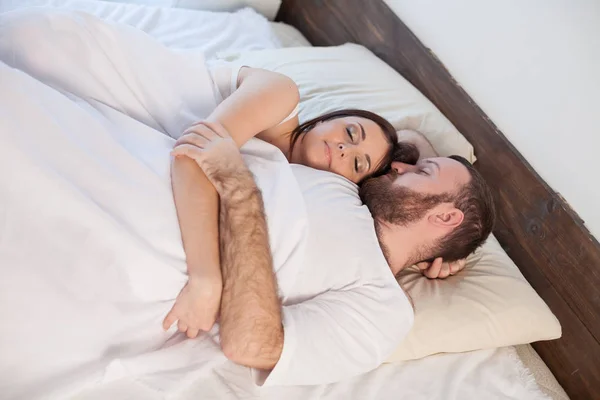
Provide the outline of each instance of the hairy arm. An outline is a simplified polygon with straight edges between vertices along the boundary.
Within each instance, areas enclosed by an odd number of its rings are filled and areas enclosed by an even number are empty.
[[[245,167],[241,166],[235,174],[226,177],[219,191],[221,197],[220,238],[222,259],[221,263],[224,283],[221,310],[221,345],[225,354],[230,360],[245,366],[263,369],[272,369],[279,359],[283,346],[283,331],[280,301],[278,297],[261,194],[255,184],[252,176]]]
[[[222,281],[219,260],[219,238],[218,229],[219,199],[216,189],[196,162],[186,157],[178,157],[173,160],[171,172],[174,197],[185,252],[189,278],[188,283],[178,298],[173,308],[162,323],[166,329],[179,319],[179,331],[186,332],[189,337],[194,337],[202,330],[209,330],[216,321],[222,289]],[[277,126],[295,107],[299,99],[297,87],[292,80],[283,75],[261,69],[241,68],[238,79],[238,89],[216,107],[207,120],[224,126],[239,148],[252,137],[260,133],[273,136],[282,135],[282,129],[290,129],[286,126]],[[198,130],[192,127],[188,131],[192,133]]]
[[[220,328],[221,346],[226,356],[238,364],[263,369],[270,369],[278,362],[283,346],[283,331],[280,300],[277,293],[262,197],[249,170],[244,163],[235,142],[220,124],[204,123],[198,126],[199,134],[177,145],[172,153],[177,157],[190,157],[196,161],[218,192],[220,199],[220,216],[219,227],[223,292],[221,301]]]

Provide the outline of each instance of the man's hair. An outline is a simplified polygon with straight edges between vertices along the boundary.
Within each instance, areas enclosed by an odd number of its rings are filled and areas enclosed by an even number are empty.
[[[431,253],[437,257],[441,257],[446,261],[455,261],[465,258],[483,244],[493,229],[496,218],[496,211],[491,190],[481,174],[474,168],[472,164],[463,157],[454,155],[449,157],[465,166],[469,172],[471,178],[469,182],[461,187],[454,195],[453,202],[455,207],[464,213],[464,218],[462,223],[439,241]]]

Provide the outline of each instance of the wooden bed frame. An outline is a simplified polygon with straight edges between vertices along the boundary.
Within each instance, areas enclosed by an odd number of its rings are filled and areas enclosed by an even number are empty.
[[[411,32],[382,0],[283,0],[277,19],[298,28],[314,46],[329,46],[352,42],[365,46],[399,72],[432,101],[473,145],[479,160],[475,165],[493,187],[499,213],[499,220],[494,232],[504,249],[519,267],[526,278],[551,308],[562,324],[563,337],[557,341],[540,342],[533,345],[572,399],[590,399],[600,397],[600,245],[589,233],[581,220],[558,194],[547,185],[483,112],[456,82],[440,62]]]

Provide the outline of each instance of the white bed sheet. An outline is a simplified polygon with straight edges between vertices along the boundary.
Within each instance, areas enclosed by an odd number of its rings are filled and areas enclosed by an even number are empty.
[[[506,400],[547,400],[551,399],[541,392],[532,376],[520,360],[514,347],[483,350],[468,353],[435,355],[419,360],[384,365],[369,373],[346,381],[328,385],[261,388],[251,385],[247,370],[236,366],[230,363],[216,370],[210,375],[190,385],[190,389],[178,396],[173,400],[212,399],[226,400],[233,399],[293,400],[322,399],[435,400],[463,400],[467,399]],[[131,381],[118,381],[87,393],[83,393],[75,399],[82,400],[92,400],[133,398],[143,398],[147,400],[157,400],[162,398],[160,394],[149,390],[140,383]]]
[[[277,399],[337,398],[358,399],[376,398],[381,399],[464,399],[475,398],[498,399],[543,399],[547,398],[540,392],[531,375],[519,359],[514,347],[500,349],[486,350],[462,354],[439,355],[404,363],[387,364],[368,374],[341,383],[311,387],[273,388],[263,390],[247,384],[246,371],[231,364],[214,371],[213,375],[195,383],[190,390],[180,395],[177,399],[184,400],[195,398],[211,399],[246,398]],[[209,59],[219,53],[282,47],[305,46],[310,44],[293,28],[280,24],[269,23],[261,16],[250,10],[243,10],[233,14],[212,13],[201,11],[163,8],[134,4],[119,4],[85,0],[0,0],[0,12],[30,6],[50,6],[81,10],[114,21],[123,22],[141,29],[171,48],[203,50]],[[161,395],[148,389],[142,383],[131,380],[121,380],[79,395],[80,399],[130,398],[159,399]]]

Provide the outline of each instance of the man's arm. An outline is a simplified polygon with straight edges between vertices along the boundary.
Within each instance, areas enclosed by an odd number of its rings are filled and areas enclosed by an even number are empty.
[[[189,157],[197,162],[217,191],[220,199],[220,216],[219,225],[221,266],[223,281],[223,291],[221,301],[220,328],[221,346],[226,356],[238,364],[261,369],[272,369],[277,362],[283,349],[283,331],[280,300],[278,296],[261,193],[255,183],[252,175],[245,165],[234,140],[222,125],[207,122],[198,125],[197,133],[179,141],[172,154],[177,157]]]
[[[280,357],[283,346],[283,331],[280,302],[277,291],[268,239],[268,234],[261,193],[256,186],[251,173],[242,165],[235,174],[226,177],[219,190],[221,201],[220,224],[221,266],[224,280],[221,308],[221,346],[227,358],[239,364],[260,369],[272,369]]]

